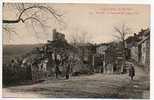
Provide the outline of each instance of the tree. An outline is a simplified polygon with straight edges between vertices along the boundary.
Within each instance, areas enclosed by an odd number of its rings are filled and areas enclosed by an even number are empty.
[[[117,34],[115,35],[116,34],[112,35],[119,40],[122,45],[121,44],[122,49],[121,47],[122,51],[123,61],[123,64],[121,68],[121,72],[123,73],[124,72],[124,68],[126,60],[126,47],[125,43],[126,45],[125,40],[130,33],[130,28],[129,28],[124,24],[122,24],[121,27],[116,27],[118,26],[114,27],[114,29]]]
[[[36,14],[32,14],[31,16],[26,18],[22,18],[23,15],[27,12],[32,9],[38,9],[42,10],[47,11],[55,18],[59,21],[60,21],[59,18],[59,17],[63,16],[59,14],[51,7],[47,6],[43,6],[39,4],[34,4],[36,5],[32,4],[31,6],[25,7],[25,4],[21,3],[21,4],[17,4],[19,7],[21,5],[22,7],[21,9],[20,7],[16,9],[19,11],[19,17],[18,15],[17,19],[11,20],[7,20],[3,19],[3,23],[19,23],[21,20],[24,24],[25,21],[30,20],[35,20],[41,23],[39,19],[37,18]]]
[[[32,28],[36,36],[37,38],[39,34],[38,33],[36,30],[36,26],[37,28],[39,23],[39,28],[41,28],[45,33],[47,26],[48,28],[48,23],[44,20],[43,19],[41,16],[41,14],[45,16],[51,16],[59,23],[63,23],[62,18],[62,14],[58,13],[58,11],[57,11],[52,7],[47,4],[36,4],[32,3],[28,4],[24,3],[4,3],[3,6],[3,11],[5,12],[4,8],[6,8],[11,5],[14,10],[13,10],[15,15],[16,13],[16,18],[12,19],[6,19],[4,16],[2,21],[3,23],[3,30],[4,32],[2,33],[9,33],[9,35],[19,35],[19,33],[11,27],[13,26],[13,25],[21,23],[28,24],[26,23],[31,23]],[[49,20],[48,18],[43,18],[47,20],[47,19]],[[13,34],[14,33],[16,34]]]
[[[75,31],[77,32],[73,34],[73,33],[69,35],[69,37],[70,43],[76,46],[79,44],[82,44],[89,43],[91,38],[88,34],[89,33],[82,31],[83,32],[79,32],[78,30]]]

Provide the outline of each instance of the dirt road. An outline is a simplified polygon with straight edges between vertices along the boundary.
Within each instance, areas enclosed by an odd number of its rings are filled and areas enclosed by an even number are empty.
[[[86,98],[84,97],[93,98],[149,98],[149,81],[147,81],[147,77],[143,70],[137,67],[135,67],[136,71],[136,75],[135,80],[131,81],[127,74],[122,75],[104,74],[97,74],[86,76],[71,77],[69,80],[59,79],[61,80],[52,79],[45,81],[41,83],[30,85],[15,86],[13,87],[3,88],[3,97],[47,97],[49,98],[50,97],[54,98],[59,97],[59,98],[64,97],[68,98],[70,97],[77,98],[75,97]]]

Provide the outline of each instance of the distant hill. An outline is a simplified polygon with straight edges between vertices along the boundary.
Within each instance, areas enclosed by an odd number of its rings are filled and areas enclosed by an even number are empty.
[[[31,44],[29,45],[3,45],[3,54],[6,55],[13,55],[16,54],[14,55],[23,54],[32,50],[33,48],[43,46],[43,44]]]
[[[42,46],[45,44],[27,44],[25,45],[3,45],[3,63],[8,63],[12,58],[23,55],[24,54],[31,51],[33,48]]]

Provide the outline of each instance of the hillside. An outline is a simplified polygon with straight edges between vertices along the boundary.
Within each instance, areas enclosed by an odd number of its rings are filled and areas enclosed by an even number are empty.
[[[13,57],[16,57],[24,54],[31,51],[33,48],[42,46],[44,44],[27,44],[29,45],[25,44],[27,45],[3,45],[3,64],[5,64],[9,62]]]

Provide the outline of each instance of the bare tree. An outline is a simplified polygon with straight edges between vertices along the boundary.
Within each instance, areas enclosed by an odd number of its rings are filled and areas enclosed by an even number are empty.
[[[30,23],[31,23],[32,28],[37,38],[38,32],[36,30],[37,25],[39,24],[39,26],[43,31],[44,32],[46,31],[45,27],[50,27],[47,24],[47,22],[48,18],[44,18],[44,21],[42,17],[41,18],[41,14],[43,15],[44,13],[47,17],[47,15],[50,16],[50,14],[53,18],[54,19],[59,23],[65,23],[62,20],[62,15],[64,14],[57,13],[59,12],[55,10],[55,9],[50,6],[46,4],[38,4],[30,3],[32,4],[16,3],[11,3],[13,4],[9,4],[15,9],[12,11],[16,11],[14,13],[16,14],[16,18],[14,19],[5,19],[5,18],[4,16],[2,21],[3,23],[3,29],[5,32],[3,33],[9,33],[10,35],[15,33],[17,35],[18,32],[10,27],[8,27],[10,23],[10,25],[21,23],[20,22],[25,24]],[[4,9],[7,5],[8,7],[8,3],[4,3],[3,6]]]
[[[123,64],[121,68],[121,72],[123,73],[124,72],[124,68],[126,60],[126,47],[125,43],[126,45],[125,40],[130,33],[130,28],[129,28],[124,24],[122,24],[121,27],[119,27],[115,26],[114,29],[117,34],[115,35],[116,34],[112,35],[122,43],[122,47],[121,45],[122,49],[121,47],[122,51],[122,55],[123,53],[122,57],[123,55]]]
[[[36,5],[37,4],[33,5],[32,5],[28,7],[24,7],[26,6],[22,3],[17,5],[21,6],[20,5],[23,7],[21,8],[17,8],[19,12],[19,16],[16,18],[18,19],[10,20],[3,19],[3,23],[19,23],[20,21],[24,23],[25,21],[30,20],[35,20],[41,23],[40,21],[35,14],[33,14],[29,17],[25,18],[23,18],[23,15],[29,11],[29,10],[34,9],[39,9],[44,11],[48,11],[53,17],[57,19],[57,21],[61,21],[60,20],[59,18],[63,15],[58,14],[52,7],[39,5],[40,4]]]
[[[77,31],[75,32],[77,33],[71,34],[69,35],[70,41],[73,45],[77,46],[79,44],[83,44],[81,43],[85,44],[83,43],[89,43],[91,38],[88,34],[87,32],[81,32],[81,33]]]

